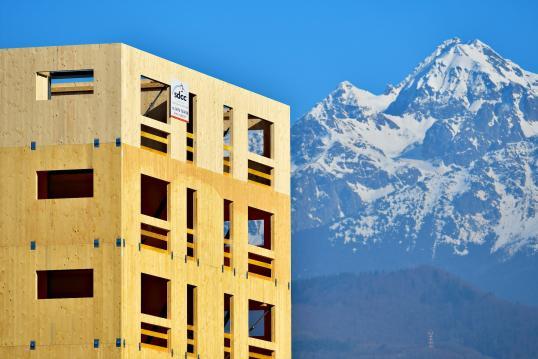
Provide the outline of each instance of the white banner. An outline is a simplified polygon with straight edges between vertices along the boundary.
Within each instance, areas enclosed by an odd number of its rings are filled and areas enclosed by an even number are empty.
[[[189,123],[189,93],[188,84],[177,80],[173,80],[171,84],[171,94],[170,113],[171,117]]]

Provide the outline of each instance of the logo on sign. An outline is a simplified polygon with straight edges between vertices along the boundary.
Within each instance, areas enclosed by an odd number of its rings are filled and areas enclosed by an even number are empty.
[[[171,117],[185,122],[189,122],[189,92],[187,84],[176,80],[174,80],[171,87],[172,89],[170,108]]]
[[[179,84],[181,85],[175,87],[173,90],[173,96],[177,99],[181,101],[186,101],[188,100],[188,96],[186,93],[182,84]]]

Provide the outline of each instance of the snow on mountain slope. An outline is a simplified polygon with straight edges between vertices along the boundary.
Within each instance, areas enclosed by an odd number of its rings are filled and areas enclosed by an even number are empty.
[[[486,246],[491,251],[511,255],[523,250],[538,252],[538,75],[525,71],[478,40],[466,43],[454,38],[443,43],[397,86],[385,94],[376,96],[345,81],[292,127],[293,189],[293,214],[296,231],[323,226],[331,228],[331,240],[368,244],[395,241],[407,250],[414,250],[421,238],[434,256],[440,246],[447,246],[457,255],[468,255],[474,246]]]

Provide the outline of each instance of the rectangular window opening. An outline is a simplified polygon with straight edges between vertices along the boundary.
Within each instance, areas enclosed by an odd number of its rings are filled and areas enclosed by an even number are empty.
[[[169,142],[169,134],[163,131],[161,131],[145,125],[141,125],[141,147],[147,150],[155,152],[159,154],[165,154],[168,152]]]
[[[273,337],[273,312],[274,306],[269,304],[256,301],[252,300],[249,300],[249,337],[267,341],[272,341]]]
[[[224,359],[232,359],[233,330],[233,296],[225,293],[224,296]]]
[[[167,221],[168,207],[168,192],[169,182],[156,178],[141,174],[141,213],[145,215],[157,218],[162,220]]]
[[[93,269],[74,269],[72,270],[43,270],[37,271],[37,299],[43,299],[79,298],[89,298],[93,297]]]
[[[145,248],[156,250],[160,252],[168,252],[168,235],[169,231],[157,227],[142,223],[141,226],[141,245]]]
[[[223,108],[223,173],[230,174],[232,166],[232,132],[233,110],[231,107],[224,105]]]
[[[248,207],[248,244],[264,248],[270,250],[272,249],[272,213],[267,212],[253,207]]]
[[[37,171],[38,191],[38,199],[50,199],[73,198],[78,198],[93,197],[94,185],[94,176],[93,169],[77,169],[75,170],[64,170],[42,171]]]
[[[249,346],[249,359],[273,359],[274,357],[274,352],[271,350],[255,347],[257,346]]]
[[[94,71],[90,69],[86,69],[82,70],[52,71],[36,72],[36,100],[50,100],[54,97],[69,95],[84,95],[93,94],[94,90]]]
[[[140,77],[141,86],[140,102],[141,106],[141,115],[163,123],[168,123],[169,115],[170,86],[156,80],[143,76]]]
[[[169,290],[170,280],[168,279],[155,276],[143,273],[141,275],[141,313],[163,318],[169,318]]]
[[[194,162],[195,153],[196,135],[196,108],[197,108],[196,104],[197,98],[195,94],[189,93],[189,121],[186,125],[186,157],[187,161]]]
[[[273,168],[269,166],[256,162],[257,161],[248,160],[248,180],[256,183],[261,184],[268,186],[272,186],[272,176]]]
[[[272,158],[272,139],[273,123],[250,114],[248,116],[248,148],[249,152],[257,154],[268,158]]]
[[[224,215],[223,224],[224,224],[223,228],[224,236],[223,240],[224,242],[224,266],[230,268],[232,264],[232,208],[233,202],[228,200],[224,199]]]
[[[255,208],[249,206],[248,211],[248,241],[249,245],[263,248],[268,250],[272,250],[272,214],[268,212]],[[248,273],[256,275],[266,278],[272,278],[273,270],[273,259],[257,253],[252,253],[249,250],[248,257]]]
[[[170,329],[168,328],[152,324],[141,322],[141,346],[143,347],[165,351],[167,351],[169,347],[170,335]]]
[[[194,258],[196,254],[196,234],[197,212],[197,191],[189,188],[187,188],[187,219],[186,217],[187,225],[187,257]]]
[[[267,278],[272,278],[273,270],[272,271],[273,265],[273,260],[270,258],[252,253],[248,253],[248,270],[249,274],[253,274]]]
[[[187,285],[187,352],[189,353],[196,354],[196,341],[197,309],[197,290],[196,286],[191,285]]]

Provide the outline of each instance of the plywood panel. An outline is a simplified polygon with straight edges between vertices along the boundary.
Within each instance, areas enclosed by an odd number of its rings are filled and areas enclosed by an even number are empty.
[[[175,356],[184,357],[186,349],[186,284],[197,285],[197,352],[201,358],[221,358],[223,354],[223,297],[225,292],[234,296],[234,359],[248,357],[248,300],[253,299],[275,305],[275,358],[291,358],[291,296],[287,284],[290,280],[289,107],[267,98],[122,44],[0,50],[0,182],[0,234],[0,357],[24,357],[169,358],[173,349]],[[141,75],[169,84],[172,79],[186,80],[196,97],[195,162],[185,162],[186,124],[176,121],[157,123],[142,116],[140,86]],[[168,211],[169,250],[163,254],[140,247],[140,177],[142,173],[169,181]],[[249,249],[247,227],[249,205],[274,214],[274,280],[247,276]],[[35,270],[72,268],[94,268],[94,298],[37,300]],[[247,121],[249,113],[273,122],[273,156],[267,162],[274,167],[274,183],[270,187],[247,182]],[[36,170],[94,168],[94,196],[90,198],[37,200]],[[65,96],[43,101],[43,87],[37,88],[36,71],[94,69],[94,94]],[[148,273],[169,279],[169,319],[153,318],[141,314],[141,273]],[[150,320],[170,327],[169,352],[140,348],[140,320]],[[186,260],[186,187],[197,190],[196,258]],[[233,175],[223,176],[222,105],[233,107]],[[140,128],[142,123],[171,133],[169,151],[163,155],[140,148]],[[223,270],[223,199],[233,200],[232,241],[233,268]],[[28,349],[30,340],[37,340],[35,352]],[[93,339],[100,339],[100,349],[93,349]],[[122,348],[115,348],[116,338],[122,338]],[[29,250],[31,240],[37,244],[36,251]],[[37,142],[37,150],[30,150],[31,141]],[[94,247],[94,239],[99,239],[99,248]],[[92,145],[95,138],[99,139],[99,146]]]

